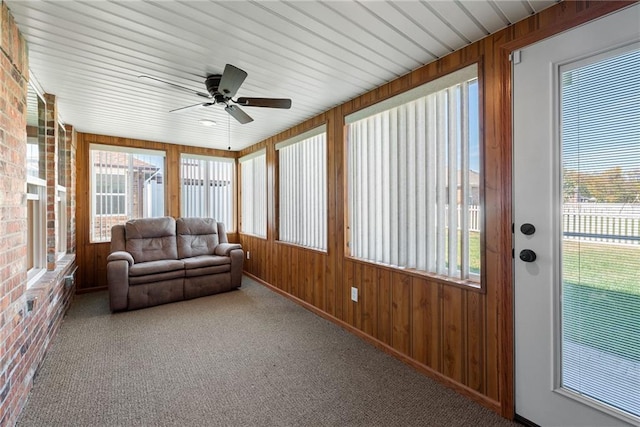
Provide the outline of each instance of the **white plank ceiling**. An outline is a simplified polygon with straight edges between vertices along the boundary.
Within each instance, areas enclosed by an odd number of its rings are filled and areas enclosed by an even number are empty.
[[[61,120],[84,132],[214,148],[239,150],[278,133],[531,15],[556,2],[543,0],[357,1],[156,1],[31,1],[5,0],[29,45],[30,70],[41,91],[56,95]],[[201,102],[204,98],[137,76],[148,75],[205,93],[204,78],[210,74],[221,74],[227,62],[245,70],[248,74],[236,97],[271,97],[292,99],[291,110],[242,107],[255,121],[242,125],[230,118],[221,105],[169,113],[173,109]],[[216,121],[216,126],[204,127],[198,121],[205,118]]]

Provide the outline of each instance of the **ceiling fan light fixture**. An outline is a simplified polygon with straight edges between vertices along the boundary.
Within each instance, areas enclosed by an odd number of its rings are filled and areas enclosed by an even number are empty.
[[[200,119],[199,122],[201,124],[204,126],[208,126],[208,127],[216,125],[216,122],[212,120],[208,119]]]
[[[168,112],[180,112],[194,108],[198,108],[209,107],[215,105],[223,105],[226,112],[241,124],[246,124],[254,121],[249,115],[240,108],[240,105],[248,107],[262,107],[283,109],[287,109],[291,108],[291,99],[286,98],[253,98],[243,97],[233,100],[235,95],[247,76],[246,72],[230,64],[226,64],[223,74],[209,75],[205,80],[205,84],[208,94],[157,78],[143,75],[139,77],[163,83],[175,89],[183,90],[208,99],[208,101],[174,109]],[[204,121],[200,119],[200,123],[207,126],[213,126],[215,122],[208,120]]]

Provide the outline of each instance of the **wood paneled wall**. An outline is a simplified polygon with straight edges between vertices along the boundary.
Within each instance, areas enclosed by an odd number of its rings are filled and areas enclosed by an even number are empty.
[[[106,286],[106,260],[109,250],[109,243],[92,244],[89,240],[89,176],[88,145],[93,143],[165,150],[167,154],[166,215],[180,216],[179,157],[181,152],[229,157],[240,157],[262,148],[267,148],[268,214],[268,239],[232,234],[230,241],[240,241],[252,257],[245,261],[245,271],[322,316],[339,324],[423,372],[509,418],[514,416],[513,359],[513,298],[511,246],[511,97],[509,52],[635,2],[565,1],[510,27],[320,115],[287,131],[237,153],[107,136],[78,133],[77,170],[77,198],[78,291],[102,289]],[[483,152],[484,203],[485,223],[483,237],[483,288],[479,290],[434,278],[351,259],[346,248],[346,189],[344,131],[345,115],[422,84],[474,62],[478,62],[481,75],[481,132]],[[328,251],[324,253],[277,242],[276,143],[323,124],[327,123],[328,161]],[[359,288],[359,303],[350,300],[350,287]]]
[[[225,151],[163,143],[83,133],[77,133],[77,209],[76,213],[78,270],[77,287],[78,293],[106,288],[106,259],[109,253],[110,243],[90,243],[90,182],[89,147],[91,143],[149,149],[165,151],[166,155],[165,186],[165,214],[174,217],[180,217],[180,157],[181,153],[205,155],[232,158],[236,158],[237,152]],[[233,242],[237,242],[238,237],[236,233],[230,233],[228,237]]]
[[[513,357],[513,296],[511,244],[511,92],[509,52],[632,3],[578,1],[561,3],[510,27],[333,109],[309,121],[242,151],[240,156],[267,147],[268,215],[268,238],[264,239],[240,234],[240,241],[251,256],[244,266],[247,272],[317,313],[341,325],[422,371],[509,418],[514,416]],[[427,82],[474,62],[480,64],[481,132],[483,152],[484,204],[485,221],[483,237],[483,286],[480,290],[409,272],[351,259],[345,246],[346,194],[344,123],[345,115]],[[277,204],[276,157],[275,144],[321,124],[327,123],[328,158],[329,244],[327,254],[277,242]],[[358,287],[360,299],[357,303],[350,301],[350,287]]]

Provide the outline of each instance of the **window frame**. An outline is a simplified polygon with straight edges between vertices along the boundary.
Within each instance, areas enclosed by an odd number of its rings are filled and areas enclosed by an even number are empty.
[[[58,180],[56,190],[56,208],[57,206],[55,235],[56,235],[56,245],[57,258],[61,259],[67,252],[68,214],[67,216],[68,195],[66,182],[68,163],[66,157],[67,150],[66,141],[66,130],[63,123],[59,122],[57,132],[58,153],[57,172]]]
[[[230,158],[217,156],[210,156],[186,153],[180,153],[180,208],[181,216],[194,216],[187,213],[188,209],[185,205],[185,179],[193,179],[193,177],[187,177],[183,176],[184,166],[183,160],[189,159],[202,161],[206,161],[206,175],[203,181],[203,188],[206,184],[208,189],[213,183],[215,187],[216,177],[211,178],[210,169],[212,166],[212,162],[231,164],[230,181],[231,188],[228,202],[229,218],[220,218],[212,212],[210,210],[212,199],[211,191],[205,191],[203,196],[204,200],[205,212],[197,216],[212,218],[224,223],[227,233],[235,233],[237,229],[237,222],[236,218],[237,204],[236,196],[237,192],[237,178],[236,163],[234,158]]]
[[[327,125],[323,124],[296,136],[275,144],[277,164],[277,181],[276,185],[278,197],[276,208],[277,233],[276,242],[292,245],[324,253],[328,253],[328,158]],[[283,157],[283,153],[287,152],[289,148],[307,143],[314,143],[313,138],[323,135],[321,154],[322,158],[311,158],[306,161],[306,165],[313,164],[319,161],[323,161],[320,171],[322,175],[316,179],[304,176],[304,168],[294,161],[291,168],[284,165],[289,156]],[[314,199],[303,206],[299,203],[284,209],[282,196],[298,189],[290,187],[284,188],[284,174],[291,175],[290,178],[295,178],[305,186],[306,193],[318,194],[313,187],[322,187],[323,193],[320,200]],[[306,210],[313,218],[309,221],[304,217],[300,222],[304,224],[309,222],[312,228],[315,222],[322,223],[319,231],[312,236],[298,225],[291,225],[287,227],[283,222],[287,214],[304,214]],[[297,153],[293,153],[289,155],[301,154],[305,153],[312,156],[320,153],[302,149],[301,153],[299,148]],[[313,212],[313,208],[318,205],[318,212]]]
[[[96,214],[97,204],[97,194],[120,195],[124,193],[97,193],[96,170],[93,160],[93,152],[98,151],[120,153],[130,155],[141,155],[156,156],[161,159],[162,167],[158,166],[156,173],[160,173],[162,177],[162,195],[161,199],[162,207],[162,213],[157,216],[165,216],[167,209],[167,184],[165,179],[167,168],[167,154],[165,150],[159,150],[129,147],[117,145],[108,145],[96,143],[90,143],[88,153],[90,212],[89,220],[90,222],[90,243],[102,243],[110,241],[110,232],[101,231],[107,234],[101,238],[95,235],[96,223],[96,217],[111,219],[110,226],[106,225],[100,227],[106,227],[110,230],[111,226],[116,224],[124,224],[127,220],[138,218],[135,212],[130,208],[133,202],[129,199],[135,196],[134,192],[130,191],[132,175],[134,174],[132,161],[127,159],[127,164],[123,167],[116,166],[114,169],[123,171],[123,175],[125,175],[125,188],[124,192],[125,200],[125,214],[121,215],[107,214]],[[115,221],[112,219],[122,217],[122,221]]]
[[[58,211],[56,221],[56,236],[57,246],[56,250],[58,259],[62,258],[67,252],[67,235],[68,229],[66,212],[67,212],[67,187],[57,186],[56,202]]]
[[[355,261],[367,264],[373,264],[395,271],[399,271],[429,278],[442,283],[451,284],[469,289],[484,290],[485,262],[484,237],[485,233],[484,218],[484,169],[483,136],[481,132],[483,112],[482,91],[482,76],[480,63],[471,63],[452,72],[397,95],[344,116],[345,132],[344,142],[345,146],[345,223],[345,257]],[[358,257],[353,251],[352,203],[350,199],[352,195],[351,181],[352,177],[349,140],[349,125],[353,123],[410,103],[421,98],[453,87],[464,82],[474,82],[477,86],[477,109],[474,116],[477,120],[477,130],[478,182],[477,197],[480,201],[477,205],[479,230],[478,236],[479,246],[479,273],[472,273],[467,262],[466,278],[464,272],[461,258],[457,258],[458,264],[462,264],[455,275],[443,274],[439,272],[415,268],[404,265],[396,265],[371,258]],[[451,192],[447,185],[444,195],[448,201],[452,197],[460,197],[455,187]],[[456,233],[450,233],[447,227],[443,227],[443,233],[448,236]],[[453,214],[442,217],[445,222],[453,218]],[[471,195],[460,188],[463,197]],[[446,160],[445,167],[453,164]],[[453,253],[445,249],[446,254]],[[467,167],[467,172],[473,171]],[[456,167],[465,168],[456,164]],[[461,183],[459,177],[457,182]]]
[[[268,190],[267,179],[267,162],[266,147],[255,152],[242,157],[238,159],[240,174],[240,183],[239,187],[240,195],[240,223],[238,228],[240,233],[243,234],[263,239],[268,239],[268,201],[267,194]],[[264,185],[262,193],[254,191],[255,186],[249,187],[251,190],[251,196],[258,194],[264,194],[264,200],[258,200],[258,206],[262,205],[264,213],[264,218],[260,218],[264,226],[264,234],[259,234],[255,232],[255,219],[252,214],[251,224],[253,229],[249,230],[245,230],[246,219],[248,216],[245,210],[247,203],[246,202],[248,197],[245,188],[247,181],[245,176],[246,166],[242,165],[251,162],[252,185],[256,181],[254,177],[255,169],[254,165],[255,160],[264,156],[264,175],[263,179]],[[251,202],[252,206],[257,201],[252,197]]]
[[[46,261],[46,221],[47,189],[46,180],[33,177],[27,177],[27,242],[28,260],[27,279],[27,287],[33,285],[46,271],[47,266]]]
[[[35,284],[45,273],[47,269],[47,225],[46,221],[47,213],[47,191],[46,168],[46,144],[47,124],[46,120],[47,104],[44,96],[30,80],[28,84],[28,91],[32,91],[36,97],[37,119],[38,171],[38,177],[28,173],[28,166],[30,158],[28,153],[25,158],[26,177],[25,186],[26,199],[27,251],[27,289]]]

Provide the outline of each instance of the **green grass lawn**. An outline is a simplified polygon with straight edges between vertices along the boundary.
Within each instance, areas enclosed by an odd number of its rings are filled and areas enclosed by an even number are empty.
[[[577,285],[566,281],[563,285],[562,300],[562,327],[563,338],[635,361],[640,363],[640,296],[633,294],[588,286]]]
[[[470,271],[477,274],[480,274],[481,259],[480,254],[480,232],[469,232],[469,261]]]
[[[561,305],[563,338],[575,342],[635,361],[640,363],[640,245],[627,245],[571,240],[567,239],[562,244],[562,300]],[[480,234],[472,231],[469,237],[469,259],[471,272],[480,273]]]
[[[591,242],[580,242],[572,240],[565,240],[563,244],[563,281],[578,285],[626,293],[640,296],[640,245],[625,245]]]
[[[625,245],[594,242],[579,242],[575,240],[565,240],[563,244],[563,280],[572,284],[632,294],[640,297],[640,245]],[[469,232],[469,259],[471,272],[480,273],[481,259],[480,234],[476,232]]]
[[[471,273],[480,274],[481,263],[480,252],[481,254],[480,245],[480,233],[469,231],[469,269]],[[458,254],[457,267],[460,271],[461,265],[459,261],[461,258],[461,247],[458,243]],[[448,240],[445,240],[445,254],[448,254]],[[461,233],[462,232],[458,231],[458,242],[462,241],[461,240]],[[449,266],[448,265],[448,260],[446,260],[445,265]]]
[[[563,338],[635,361],[640,361],[640,246],[565,240],[563,246],[562,318],[563,330]]]

